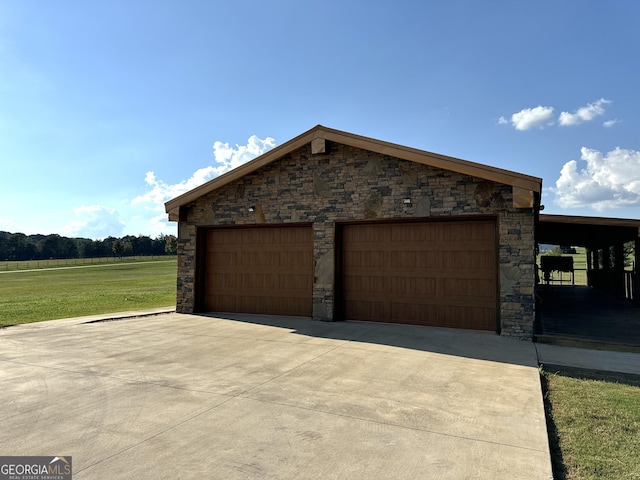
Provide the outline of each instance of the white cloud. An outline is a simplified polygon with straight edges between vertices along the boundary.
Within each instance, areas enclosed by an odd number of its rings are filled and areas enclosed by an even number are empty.
[[[603,126],[607,128],[610,128],[619,123],[620,123],[620,120],[616,119],[612,119],[614,120],[610,120],[603,122]]]
[[[585,106],[580,108],[573,113],[565,112],[561,112],[558,121],[561,126],[565,126],[576,125],[591,120],[597,116],[604,114],[604,105],[610,104],[612,101],[602,98],[593,103],[590,103]]]
[[[508,119],[502,116],[498,119],[498,124],[504,125],[510,123],[518,130],[528,130],[535,127],[543,128],[545,125],[554,125],[554,106],[539,106],[532,108],[527,108],[515,113]],[[585,106],[578,109],[573,113],[562,111],[558,118],[558,125],[565,126],[575,125],[592,120],[596,117],[604,114],[605,110],[604,106],[613,103],[609,100],[602,98],[593,103],[590,103]],[[617,119],[604,122],[602,126],[611,127],[619,122]]]
[[[104,238],[110,236],[120,237],[126,224],[120,220],[120,215],[117,210],[108,208],[100,205],[93,205],[91,206],[84,206],[73,209],[76,220],[71,221],[64,227],[60,233],[65,236],[74,237],[85,237],[93,239]]]
[[[527,108],[513,114],[510,120],[513,126],[518,130],[527,130],[536,127],[542,128],[553,123],[553,115],[554,107],[538,106],[533,108]],[[499,122],[501,124],[506,124],[509,122],[504,117],[500,117]]]
[[[153,171],[146,172],[145,181],[148,191],[130,201],[126,201],[116,209],[98,205],[84,206],[73,209],[75,219],[69,222],[59,233],[71,237],[85,237],[96,239],[112,236],[119,237],[126,233],[134,235],[141,234],[153,236],[165,233],[175,233],[175,224],[169,222],[164,211],[164,202],[196,187],[258,156],[274,147],[276,142],[271,138],[261,139],[254,135],[249,138],[246,145],[238,145],[231,147],[226,143],[217,141],[213,145],[214,164],[198,169],[187,179],[174,184],[169,184],[156,177]],[[4,225],[13,226],[11,222],[0,219],[0,228]],[[120,219],[124,217],[126,222]]]
[[[138,196],[131,201],[131,205],[144,205],[146,209],[155,212],[155,216],[149,221],[154,231],[162,228],[166,229],[167,224],[164,212],[164,203],[214,178],[247,162],[271,149],[275,146],[275,140],[270,137],[262,139],[253,134],[248,140],[246,145],[237,145],[233,148],[227,143],[216,141],[213,146],[214,165],[207,166],[197,170],[187,179],[174,184],[169,184],[156,177],[153,171],[146,172],[145,182],[150,189],[144,194]]]
[[[621,207],[640,206],[640,151],[617,148],[603,155],[598,151],[582,147],[581,152],[581,160],[587,163],[583,169],[578,169],[578,162],[574,160],[567,162],[562,169],[554,190],[556,197],[555,202],[563,208],[590,207],[598,211]]]

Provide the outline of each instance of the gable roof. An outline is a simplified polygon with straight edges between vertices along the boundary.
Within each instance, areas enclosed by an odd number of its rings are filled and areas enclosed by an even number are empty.
[[[165,203],[165,209],[172,221],[177,221],[179,207],[186,205],[203,195],[215,190],[283,157],[287,154],[303,146],[319,139],[326,140],[430,166],[514,186],[514,202],[521,206],[533,207],[533,194],[541,191],[542,179],[535,177],[422,150],[412,148],[317,125],[311,129],[254,159],[179,196]]]

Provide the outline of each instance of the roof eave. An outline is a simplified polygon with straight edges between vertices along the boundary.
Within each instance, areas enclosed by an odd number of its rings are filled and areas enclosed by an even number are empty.
[[[634,219],[600,217],[580,216],[576,216],[556,214],[540,214],[538,219],[542,222],[549,223],[561,223],[581,225],[593,225],[617,227],[625,227],[640,228],[640,220]]]
[[[191,202],[203,195],[237,179],[242,177],[280,158],[290,152],[308,143],[313,139],[310,136],[313,132],[319,129],[320,124],[310,130],[263,154],[258,157],[199,186],[165,203],[165,209],[167,213]]]

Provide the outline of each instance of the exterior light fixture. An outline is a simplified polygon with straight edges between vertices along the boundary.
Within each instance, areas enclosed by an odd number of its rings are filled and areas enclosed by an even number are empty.
[[[250,206],[248,209],[249,212],[253,212],[255,211],[255,207],[254,206]]]
[[[411,204],[411,199],[409,198],[404,198],[403,201],[404,204]]]

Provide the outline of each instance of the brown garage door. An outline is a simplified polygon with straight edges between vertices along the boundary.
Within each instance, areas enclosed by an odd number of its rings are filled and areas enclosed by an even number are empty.
[[[206,246],[204,303],[207,311],[306,316],[311,316],[312,304],[313,260],[312,228],[308,226],[290,227],[236,228],[211,229],[207,233]]]
[[[413,223],[392,223],[345,225],[342,232],[343,244],[342,279],[343,308],[345,319],[402,323],[489,330],[496,331],[496,267],[495,222],[491,220]]]

